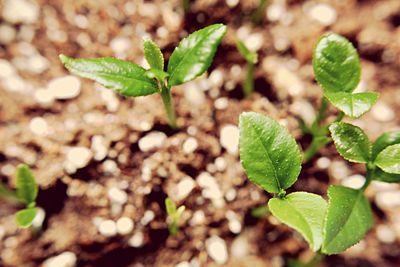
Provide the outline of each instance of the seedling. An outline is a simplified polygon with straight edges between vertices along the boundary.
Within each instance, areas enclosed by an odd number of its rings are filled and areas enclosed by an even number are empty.
[[[150,95],[156,93],[160,94],[163,102],[169,125],[173,128],[177,128],[176,115],[171,96],[171,87],[188,82],[203,74],[210,66],[214,57],[216,50],[227,30],[226,26],[222,24],[215,24],[192,33],[181,41],[179,45],[174,50],[170,57],[166,72],[164,69],[164,58],[159,47],[152,41],[148,39],[144,39],[144,55],[151,68],[147,70],[138,65],[130,62],[110,57],[91,59],[76,59],[60,54],[60,60],[69,71],[79,76],[91,79],[110,89],[114,90],[124,96],[133,97]]]
[[[259,3],[256,9],[252,12],[251,16],[252,22],[256,25],[260,25],[263,20],[265,12],[266,6],[267,8],[268,0],[259,0]]]
[[[247,97],[251,95],[254,90],[254,71],[255,65],[258,61],[258,57],[257,53],[250,51],[242,41],[238,39],[236,39],[236,46],[239,52],[247,62],[247,69],[246,78],[243,84],[243,91],[245,96]]]
[[[178,209],[176,205],[170,198],[166,198],[165,201],[165,205],[168,216],[167,220],[168,224],[168,228],[171,235],[175,235],[178,233],[179,229],[178,223],[185,209],[185,206],[180,206]]]
[[[373,225],[373,217],[370,205],[363,193],[373,179],[388,182],[400,182],[400,132],[386,133],[380,136],[372,146],[363,130],[353,125],[342,122],[333,123],[329,128],[337,149],[344,158],[352,162],[363,163],[367,164],[366,182],[359,190],[341,186],[331,185],[328,190],[328,202],[316,194],[305,192],[297,192],[286,194],[286,190],[294,184],[298,178],[301,168],[302,157],[299,147],[294,139],[285,128],[272,119],[253,112],[247,112],[240,115],[240,156],[241,162],[249,179],[254,183],[273,195],[268,204],[269,210],[277,219],[298,231],[305,238],[312,250],[325,254],[335,254],[340,253],[360,241]]]
[[[328,135],[328,125],[320,125],[325,119],[329,102],[340,110],[335,121],[341,121],[344,115],[354,118],[357,118],[369,111],[376,102],[379,96],[377,92],[371,92],[353,93],[360,81],[361,68],[358,53],[351,43],[345,37],[332,33],[321,37],[317,43],[313,53],[313,67],[316,79],[318,83],[322,88],[324,96],[322,100],[320,109],[312,125],[306,125],[303,121],[301,126],[304,133],[312,135],[312,141],[310,145],[304,153],[304,160],[307,161],[311,159],[317,151],[332,141]]]
[[[37,213],[36,203],[35,202],[38,192],[38,187],[35,181],[35,179],[29,167],[24,164],[18,166],[16,173],[16,191],[12,191],[10,190],[2,184],[0,184],[0,196],[6,199],[11,202],[24,205],[25,207],[17,212],[15,215],[16,222],[19,227],[24,228],[28,228],[32,223]]]

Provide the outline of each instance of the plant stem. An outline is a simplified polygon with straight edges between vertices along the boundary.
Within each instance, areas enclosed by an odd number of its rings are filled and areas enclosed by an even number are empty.
[[[315,120],[313,124],[314,125],[318,126],[325,117],[328,106],[328,100],[324,97],[323,96],[320,109],[317,115],[316,116]]]
[[[308,148],[304,151],[304,162],[307,162],[312,159],[317,152],[327,144],[331,141],[330,140],[327,136],[313,136],[312,139],[312,141]]]
[[[254,90],[254,81],[253,77],[254,73],[254,64],[249,62],[248,62],[246,78],[243,85],[244,94],[247,98],[248,97],[251,95]]]
[[[176,129],[178,128],[176,118],[176,114],[175,109],[172,102],[171,89],[166,86],[161,82],[161,95],[168,121],[168,125],[169,124],[171,128]]]
[[[371,167],[367,165],[366,179],[363,186],[361,188],[362,191],[365,191],[367,187],[368,187],[372,180],[373,172],[374,174],[375,167]]]

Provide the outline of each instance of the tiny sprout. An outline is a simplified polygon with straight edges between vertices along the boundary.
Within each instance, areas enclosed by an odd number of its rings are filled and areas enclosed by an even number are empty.
[[[13,203],[21,204],[25,206],[25,208],[18,211],[15,215],[17,225],[22,228],[28,228],[32,223],[37,213],[36,203],[35,203],[38,192],[38,187],[36,183],[35,179],[29,167],[24,164],[22,164],[17,167],[16,176],[16,192],[12,191],[7,188],[2,184],[0,184],[0,196],[4,198]]]
[[[313,57],[313,66],[315,78],[322,89],[324,95],[322,100],[320,109],[312,125],[307,125],[302,121],[300,121],[303,132],[312,136],[312,141],[304,154],[304,162],[309,161],[317,152],[331,141],[328,135],[328,125],[321,124],[326,118],[326,112],[330,103],[340,110],[335,121],[338,122],[342,120],[345,115],[353,118],[357,118],[369,111],[376,102],[379,96],[377,92],[371,92],[353,93],[360,81],[361,71],[360,60],[357,52],[353,45],[346,38],[336,34],[331,33],[321,37],[314,48]]]
[[[361,240],[373,225],[373,216],[371,207],[364,193],[372,179],[390,183],[400,183],[400,132],[384,133],[372,144],[362,129],[349,123],[337,122],[330,124],[329,130],[337,150],[342,157],[351,162],[366,164],[366,180],[363,186],[357,189],[334,185],[330,185],[327,193],[328,201],[316,194],[305,192],[294,192],[287,195],[285,191],[295,183],[300,173],[302,156],[299,147],[294,139],[285,128],[271,118],[252,112],[241,113],[239,125],[240,129],[240,140],[239,145],[241,162],[249,179],[254,183],[273,195],[268,202],[268,209],[277,219],[299,232],[309,244],[311,249],[328,255],[341,253]]]
[[[239,52],[247,62],[247,69],[246,78],[243,84],[243,91],[245,96],[247,97],[251,95],[254,90],[254,73],[255,65],[258,61],[258,57],[257,53],[250,51],[242,41],[238,39],[236,39],[236,46]]]
[[[150,66],[147,70],[134,63],[110,57],[91,59],[75,59],[61,54],[59,57],[64,66],[71,72],[82,77],[91,79],[101,84],[107,88],[114,90],[124,96],[131,97],[144,96],[156,93],[160,94],[163,102],[169,125],[173,128],[178,128],[176,120],[176,113],[172,102],[171,87],[188,82],[203,74],[211,64],[217,49],[227,29],[225,25],[221,24],[215,24],[192,33],[181,41],[170,56],[166,72],[164,66],[164,57],[159,47],[152,41],[148,39],[144,39],[144,54],[146,59]]]
[[[165,205],[168,217],[167,220],[168,224],[168,228],[171,235],[175,235],[178,233],[179,229],[178,223],[185,209],[185,206],[180,206],[178,209],[176,205],[170,198],[166,198],[165,201]]]

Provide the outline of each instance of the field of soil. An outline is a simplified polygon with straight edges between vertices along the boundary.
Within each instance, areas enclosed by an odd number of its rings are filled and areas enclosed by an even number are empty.
[[[258,0],[191,0],[190,9],[185,12],[181,0],[0,0],[0,181],[15,189],[15,169],[20,162],[31,166],[40,187],[37,204],[41,209],[31,229],[17,229],[13,213],[19,208],[0,199],[0,266],[11,267],[123,267],[169,266],[173,267],[228,266],[275,267],[284,266],[289,258],[307,260],[314,256],[301,236],[268,214],[258,218],[252,215],[254,208],[265,204],[270,196],[247,179],[238,157],[238,117],[242,111],[254,111],[271,116],[286,126],[305,149],[311,138],[302,135],[297,118],[312,122],[320,103],[322,91],[315,81],[311,61],[312,50],[320,35],[332,31],[347,37],[359,51],[362,65],[362,80],[356,91],[372,90],[380,93],[380,98],[372,110],[359,119],[347,120],[363,128],[374,141],[383,131],[400,130],[400,0],[328,0],[324,1],[270,0],[257,16]],[[207,73],[194,81],[172,89],[180,130],[172,130],[168,126],[159,94],[135,98],[125,98],[89,80],[71,76],[58,59],[59,54],[85,58],[113,56],[147,66],[143,54],[142,39],[149,36],[159,45],[167,59],[181,39],[189,33],[213,23],[225,23],[228,30]],[[321,266],[331,267],[346,266],[400,266],[400,185],[373,182],[367,192],[374,214],[375,225],[361,242],[341,254],[323,258]],[[365,167],[344,161],[330,144],[304,166],[301,176],[292,190],[304,190],[325,196],[329,184],[340,184],[351,187],[359,186],[365,179]],[[235,47],[236,36],[260,56],[255,73],[255,93],[246,99],[242,92],[242,83],[245,78],[246,63]],[[169,236],[164,201],[168,196],[178,204],[186,206],[177,236]],[[332,106],[328,112],[332,118],[338,111]]]

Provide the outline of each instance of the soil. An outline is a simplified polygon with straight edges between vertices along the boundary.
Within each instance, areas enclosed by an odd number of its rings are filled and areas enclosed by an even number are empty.
[[[13,214],[18,208],[4,201],[0,201],[0,266],[41,266],[45,260],[67,251],[77,255],[76,266],[177,266],[219,266],[206,249],[211,237],[219,237],[227,247],[229,257],[221,266],[283,266],[288,258],[308,259],[312,256],[305,242],[299,235],[270,216],[255,219],[251,214],[252,208],[265,204],[270,196],[248,181],[240,164],[237,152],[221,142],[221,131],[227,126],[237,126],[239,114],[244,111],[256,111],[273,117],[283,123],[305,148],[311,140],[299,130],[298,117],[312,118],[321,98],[321,91],[314,81],[311,63],[312,48],[319,36],[330,30],[348,37],[360,52],[363,70],[361,90],[367,88],[381,93],[377,107],[354,123],[364,128],[372,140],[384,131],[399,129],[400,85],[399,81],[400,59],[400,1],[337,0],[325,1],[268,0],[267,15],[259,24],[253,24],[250,17],[258,1],[241,1],[232,8],[227,3],[236,1],[194,0],[188,13],[183,13],[179,1],[128,1],[118,0],[88,1],[36,0],[41,15],[32,22],[9,23],[3,14],[0,25],[9,25],[18,34],[10,42],[0,44],[0,58],[13,64],[24,87],[20,90],[13,90],[7,77],[0,76],[0,180],[15,188],[13,173],[17,164],[24,162],[31,166],[40,186],[37,205],[45,211],[45,218],[41,228],[30,231],[16,229]],[[188,33],[212,23],[226,23],[229,29],[207,74],[188,84],[173,88],[173,97],[179,120],[180,129],[175,131],[168,128],[159,95],[153,95],[136,99],[104,94],[105,89],[82,78],[79,96],[46,104],[38,102],[36,92],[47,87],[50,80],[68,74],[57,58],[60,53],[76,57],[116,56],[143,64],[142,36],[149,34],[168,58],[180,39]],[[390,206],[381,204],[379,195],[386,192],[400,193],[398,185],[383,186],[377,183],[367,192],[375,214],[375,226],[360,243],[340,255],[325,257],[320,266],[400,266],[400,204]],[[304,166],[301,176],[292,190],[302,190],[325,195],[329,183],[341,184],[343,176],[365,175],[364,167],[343,161],[330,144]],[[234,42],[236,34],[247,37],[258,50],[259,60],[255,76],[255,92],[250,98],[244,99],[241,85],[245,72],[245,61],[236,50]],[[74,147],[85,147],[95,154],[94,136],[101,136],[106,150],[104,157],[92,158],[81,168],[70,172],[66,166],[67,153]],[[186,207],[178,234],[172,237],[168,232],[164,202],[167,195]],[[116,221],[122,217],[132,218],[134,225],[132,232],[108,237],[98,231],[99,222],[109,219]],[[310,17],[310,10],[316,3],[325,3],[334,10],[337,17],[329,26]],[[188,176],[195,186],[187,196],[177,200],[176,186]],[[162,136],[162,142],[145,152],[140,142],[143,138],[155,132]],[[127,202],[117,206],[108,195],[111,188],[125,191],[128,197]],[[41,55],[49,65],[40,71],[29,67],[29,59],[37,54]],[[47,124],[45,134],[37,134],[32,128],[33,118],[43,118]],[[210,178],[218,185],[208,195],[200,177]],[[184,142],[193,137],[198,145],[193,152],[184,153]],[[128,40],[129,49],[111,45],[116,38],[121,36]],[[338,111],[331,107],[329,121]],[[282,7],[282,11],[273,13],[274,7]],[[382,233],[385,228],[394,239]],[[118,106],[113,109],[111,99]],[[5,0],[0,9],[5,9]]]

